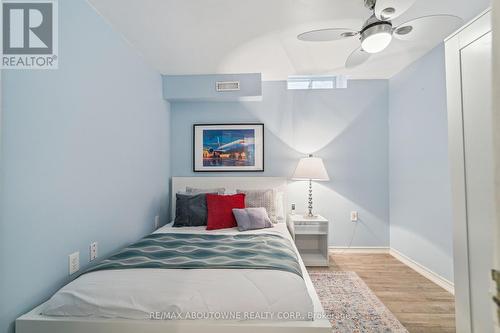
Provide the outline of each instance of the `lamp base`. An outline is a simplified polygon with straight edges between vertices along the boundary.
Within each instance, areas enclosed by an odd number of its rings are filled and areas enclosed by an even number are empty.
[[[313,213],[313,206],[312,187],[312,182],[313,181],[309,180],[308,206],[308,212],[304,214],[304,218],[307,218],[312,219],[317,217],[317,215]]]

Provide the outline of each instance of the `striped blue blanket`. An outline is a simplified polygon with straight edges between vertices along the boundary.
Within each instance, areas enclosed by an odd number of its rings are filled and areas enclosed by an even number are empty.
[[[180,269],[256,269],[279,270],[293,273],[302,277],[302,273],[297,256],[289,240],[282,236],[271,234],[223,235],[170,233],[164,234],[158,233],[149,235],[137,242],[123,249],[84,272],[85,273],[102,270],[109,270],[139,268]]]

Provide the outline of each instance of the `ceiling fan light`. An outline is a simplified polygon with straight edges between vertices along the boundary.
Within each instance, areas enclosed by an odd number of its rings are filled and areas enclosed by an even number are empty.
[[[392,26],[390,23],[380,22],[367,27],[363,30],[361,34],[361,42],[363,50],[369,53],[377,53],[382,51],[389,45],[392,40]]]
[[[392,35],[388,33],[382,32],[383,33],[379,33],[371,35],[365,38],[362,42],[362,46],[363,50],[369,53],[377,53],[383,51],[390,43],[392,39]]]

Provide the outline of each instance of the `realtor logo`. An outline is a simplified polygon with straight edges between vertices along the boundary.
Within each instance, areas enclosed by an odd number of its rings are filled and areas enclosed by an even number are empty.
[[[7,69],[56,69],[58,65],[58,45],[57,4],[56,0],[33,1],[8,0],[4,0],[2,5],[3,7],[3,45],[2,68]]]

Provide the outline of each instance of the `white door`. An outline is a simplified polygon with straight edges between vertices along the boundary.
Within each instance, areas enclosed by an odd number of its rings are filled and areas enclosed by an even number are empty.
[[[494,245],[493,247],[494,233],[495,203],[493,143],[492,122],[492,33],[490,32],[475,40],[460,50],[461,62],[462,95],[463,111],[463,124],[466,197],[466,210],[468,230],[470,301],[471,307],[471,321],[473,332],[493,332],[493,305],[491,297],[491,269],[493,262]]]

